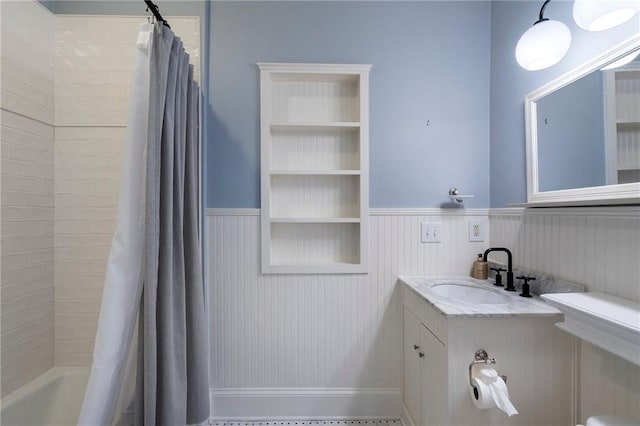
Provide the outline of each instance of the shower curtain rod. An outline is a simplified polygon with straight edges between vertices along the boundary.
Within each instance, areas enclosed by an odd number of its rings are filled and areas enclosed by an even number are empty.
[[[147,10],[150,10],[156,19],[157,20],[163,23],[166,27],[170,28],[169,24],[168,23],[162,16],[159,11],[159,7],[152,2],[154,1],[148,0],[144,0],[144,2],[147,6]]]

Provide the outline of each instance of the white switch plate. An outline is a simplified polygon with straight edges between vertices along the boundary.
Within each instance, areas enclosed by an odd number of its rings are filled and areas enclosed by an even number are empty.
[[[472,242],[484,241],[484,221],[481,219],[469,219],[469,241]]]
[[[441,242],[441,222],[421,222],[421,243],[437,243]]]

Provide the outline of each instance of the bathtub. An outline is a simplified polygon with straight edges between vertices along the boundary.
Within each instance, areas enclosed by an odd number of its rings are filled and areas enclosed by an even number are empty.
[[[1,405],[0,418],[0,424],[4,426],[33,426],[76,425],[89,375],[90,368],[54,367],[24,386],[3,398]]]

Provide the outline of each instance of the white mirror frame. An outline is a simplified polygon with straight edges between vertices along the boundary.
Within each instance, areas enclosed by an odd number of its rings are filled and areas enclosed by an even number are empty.
[[[640,182],[550,191],[539,191],[537,121],[537,101],[549,94],[561,88],[631,52],[640,49],[640,34],[634,36],[582,65],[545,85],[526,96],[525,101],[526,160],[527,164],[527,205],[593,205],[616,204],[631,204],[640,203]]]

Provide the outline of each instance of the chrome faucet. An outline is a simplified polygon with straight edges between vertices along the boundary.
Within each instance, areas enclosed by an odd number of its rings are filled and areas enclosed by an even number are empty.
[[[497,251],[501,251],[506,253],[508,257],[507,276],[507,285],[505,288],[506,291],[516,291],[514,284],[514,279],[512,265],[512,254],[510,250],[506,248],[497,247],[495,248],[490,248],[485,251],[483,257],[483,261],[487,262],[487,257],[490,252]]]

